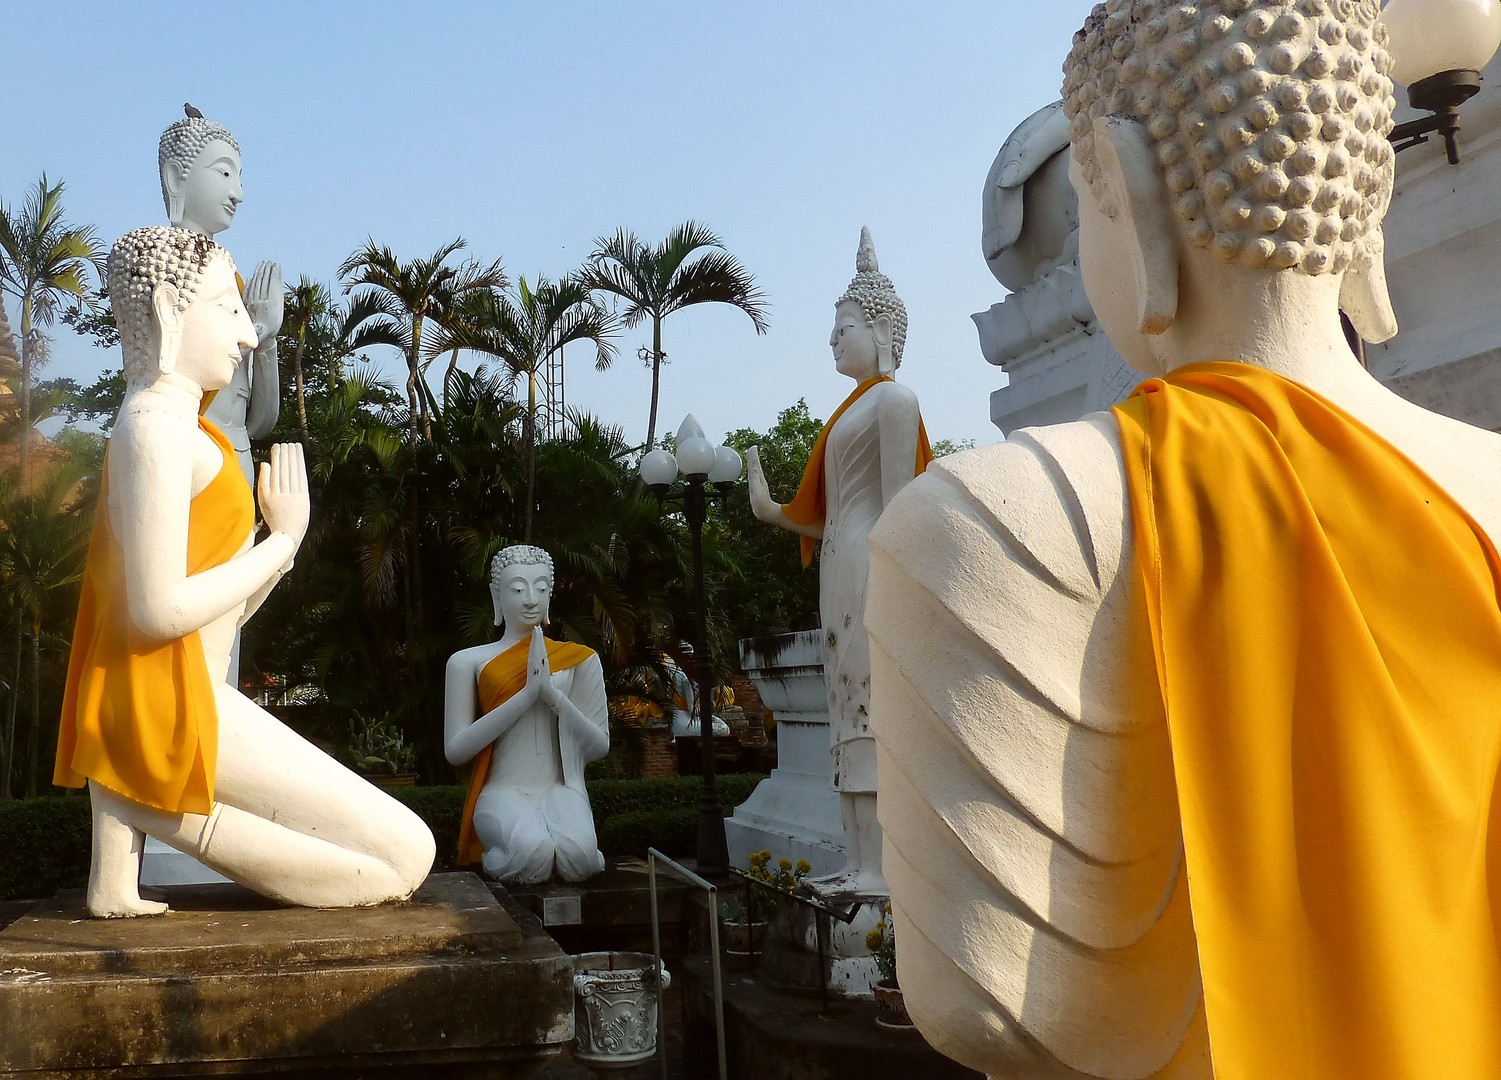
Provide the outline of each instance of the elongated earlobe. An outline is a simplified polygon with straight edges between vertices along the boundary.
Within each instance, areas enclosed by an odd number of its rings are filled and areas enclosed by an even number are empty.
[[[895,366],[893,348],[893,323],[890,315],[882,313],[876,316],[871,322],[874,340],[877,346],[878,374],[890,376],[894,373]]]
[[[170,225],[181,228],[184,212],[184,201],[183,190],[185,182],[185,171],[175,164],[169,162],[165,167],[163,175],[167,196],[167,211]]]
[[[169,284],[162,284],[157,286],[152,295],[152,303],[160,338],[158,357],[159,372],[164,375],[174,373],[180,350],[183,323],[182,314],[178,309],[180,294],[177,288]]]
[[[1175,230],[1148,136],[1141,123],[1124,117],[1106,116],[1094,121],[1093,142],[1107,196],[1107,214],[1125,225],[1131,240],[1130,260],[1139,285],[1139,331],[1145,335],[1160,335],[1172,325],[1177,315],[1179,266]]]
[[[1366,342],[1379,343],[1394,337],[1398,331],[1398,325],[1391,302],[1384,267],[1384,236],[1378,228],[1366,237],[1365,253],[1350,263],[1344,274],[1340,288],[1340,306],[1361,338]]]

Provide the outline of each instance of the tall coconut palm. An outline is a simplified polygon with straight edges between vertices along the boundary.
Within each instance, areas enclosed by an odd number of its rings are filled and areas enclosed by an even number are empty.
[[[433,340],[434,352],[468,349],[496,357],[516,376],[526,379],[527,401],[523,416],[523,441],[526,457],[526,479],[522,542],[530,543],[535,502],[537,378],[549,358],[573,342],[592,341],[596,348],[596,367],[607,367],[614,354],[614,319],[597,304],[589,288],[577,279],[567,278],[555,283],[540,275],[534,289],[522,278],[514,294],[474,293],[467,320],[447,328]]]
[[[366,290],[355,298],[369,313],[352,329],[352,347],[358,349],[381,343],[402,350],[409,370],[406,388],[410,412],[409,423],[412,442],[431,439],[431,423],[426,396],[417,388],[424,369],[426,321],[437,318],[443,310],[469,291],[503,289],[509,284],[499,259],[486,266],[477,262],[449,263],[449,258],[468,246],[461,236],[439,248],[432,256],[401,263],[390,247],[378,247],[372,239],[343,262],[338,271],[347,294],[360,287]]]
[[[45,173],[19,209],[0,203],[0,290],[18,300],[20,345],[19,418],[20,423],[19,466],[23,485],[28,479],[32,416],[30,394],[34,370],[42,354],[42,330],[52,324],[63,296],[84,297],[88,291],[86,274],[92,269],[96,277],[102,276],[105,251],[92,228],[69,225],[64,221],[61,200],[64,182],[50,185]]]
[[[308,443],[308,430],[303,365],[303,361],[309,334],[317,321],[328,317],[332,301],[327,289],[320,283],[312,281],[304,274],[295,285],[288,285],[285,290],[283,319],[281,333],[293,341],[291,361],[293,370],[297,422],[300,435],[304,444]]]
[[[654,444],[658,409],[661,366],[667,355],[662,350],[662,321],[669,315],[683,308],[701,303],[725,303],[739,308],[749,316],[758,334],[767,332],[765,296],[754,286],[754,279],[728,251],[718,237],[706,227],[691,220],[673,229],[661,243],[651,248],[630,231],[619,229],[614,236],[596,239],[596,249],[579,277],[589,289],[618,297],[626,305],[622,314],[624,326],[631,329],[650,317],[654,334],[651,354],[652,384],[647,440],[648,447]]]

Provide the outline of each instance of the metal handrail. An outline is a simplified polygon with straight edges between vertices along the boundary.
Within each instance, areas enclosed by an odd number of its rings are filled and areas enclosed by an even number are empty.
[[[828,918],[835,918],[848,926],[867,901],[858,899],[844,905],[835,905],[808,891],[794,891],[783,888],[740,868],[730,867],[728,872],[745,881],[747,918],[753,929],[754,921],[749,919],[750,904],[750,889],[755,886],[815,910],[815,934],[818,957],[818,979],[820,995],[820,1012],[828,1012],[828,985],[824,973],[828,960],[827,953],[829,933]],[[752,935],[750,949],[754,953],[754,939]]]
[[[710,952],[716,1027],[719,1079],[728,1080],[724,1008],[719,939],[719,916],[717,900],[718,887],[654,848],[647,848],[653,951],[654,958],[660,970],[662,962],[656,869],[658,862],[677,877],[708,892],[710,915]],[[659,978],[656,985],[659,1048],[662,1080],[667,1080],[667,1061],[662,982]]]

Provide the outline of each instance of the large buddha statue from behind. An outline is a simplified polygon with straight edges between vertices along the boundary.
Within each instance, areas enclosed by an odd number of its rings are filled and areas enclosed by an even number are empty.
[[[192,112],[163,131],[158,148],[159,172],[164,203],[171,225],[213,238],[229,227],[243,199],[240,146],[226,127]],[[228,386],[212,395],[204,413],[230,438],[247,479],[253,481],[250,440],[269,436],[280,415],[276,336],[283,318],[282,274],[279,266],[271,262],[258,263],[249,283],[241,284],[244,299],[259,342],[236,371]]]
[[[1382,222],[1392,191],[1390,58],[1376,0],[1111,0],[1089,15],[1064,68],[1083,273],[1092,305],[1115,346],[1148,380],[1114,412],[1013,434],[1004,444],[943,458],[899,494],[873,532],[868,608],[882,823],[907,1007],[930,1042],[994,1077],[1355,1078],[1501,1077],[1501,962],[1494,897],[1501,894],[1501,829],[1493,790],[1501,767],[1501,562],[1488,537],[1501,535],[1501,437],[1422,410],[1385,389],[1364,370],[1341,333],[1341,309],[1368,341],[1396,332],[1382,274]]]

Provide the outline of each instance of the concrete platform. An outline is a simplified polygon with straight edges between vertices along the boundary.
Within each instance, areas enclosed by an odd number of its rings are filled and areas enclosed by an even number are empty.
[[[519,908],[503,906],[474,874],[435,874],[409,903],[374,908],[321,910],[279,907],[233,884],[168,887],[172,912],[159,918],[95,921],[84,914],[81,892],[36,905],[0,933],[0,1080],[278,1074],[288,1076],[528,1077],[556,1055],[572,1036],[571,962],[533,918]]]
[[[569,953],[611,950],[652,952],[649,876],[646,861],[639,859],[619,860],[597,877],[579,884],[553,882],[539,885],[506,887],[486,881],[493,892],[508,893],[516,905],[536,916],[546,931]],[[688,935],[698,910],[691,905],[697,891],[659,868],[658,877],[658,904],[663,954],[670,962],[688,951]]]

